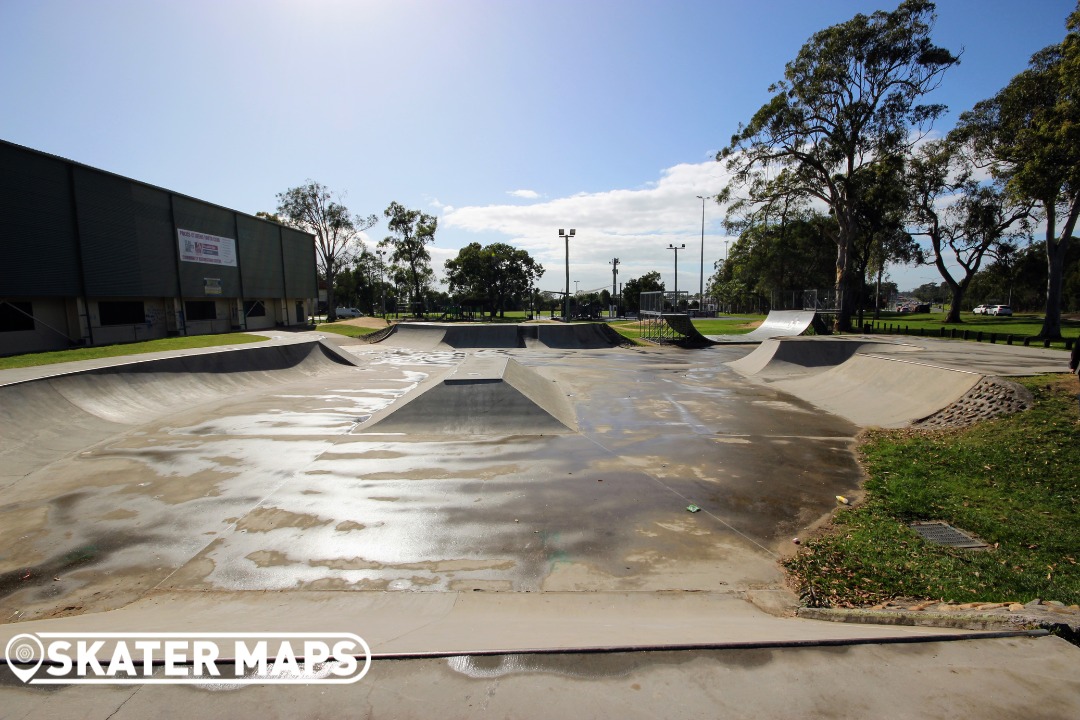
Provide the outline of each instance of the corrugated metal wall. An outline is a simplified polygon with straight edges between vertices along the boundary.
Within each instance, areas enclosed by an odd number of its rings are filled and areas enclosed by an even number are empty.
[[[77,212],[87,295],[91,297],[164,297],[177,296],[176,263],[168,194],[144,186],[140,187],[124,179],[87,168],[75,166],[74,173]]]
[[[316,298],[314,243],[312,236],[229,210],[0,140],[0,297],[46,297],[143,298],[182,297],[187,298]],[[178,228],[236,240],[238,267],[178,261]],[[207,278],[219,280],[220,295],[206,295]]]
[[[317,298],[317,290],[314,260],[314,244],[310,235],[288,228],[282,228],[282,252],[285,271],[285,295],[290,298]]]
[[[174,195],[174,209],[175,223],[178,228],[236,240],[236,228],[235,213],[216,207]],[[210,296],[206,294],[206,279],[210,278],[220,280],[220,297],[242,297],[239,267],[190,262],[180,262],[180,273],[182,296],[190,299]]]
[[[0,296],[15,297],[50,297],[79,295],[79,268],[67,164],[57,159],[28,152],[0,142]]]
[[[275,225],[242,216],[237,219],[239,235],[239,251],[241,272],[245,296],[249,298],[278,298],[285,297],[284,276],[282,265],[281,244],[279,228]]]

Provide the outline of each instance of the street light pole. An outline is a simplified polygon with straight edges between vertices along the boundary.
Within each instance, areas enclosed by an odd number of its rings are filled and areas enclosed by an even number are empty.
[[[678,246],[670,243],[667,249],[673,250],[675,253],[675,269],[674,292],[675,293],[674,304],[675,309],[677,310],[678,292],[678,251],[686,248],[685,243]]]
[[[697,196],[702,202],[701,244],[701,256],[700,260],[701,264],[699,288],[699,312],[704,309],[704,296],[703,289],[704,285],[703,281],[704,275],[704,236],[705,214],[705,206],[706,196]]]
[[[569,286],[570,282],[569,263],[569,242],[570,238],[575,236],[576,230],[570,229],[568,235],[564,229],[559,229],[559,236],[565,239],[565,245],[566,249],[565,254],[566,259],[565,292],[565,299],[564,322],[569,322],[570,306],[570,301]]]
[[[617,269],[620,262],[619,258],[614,258],[611,262],[613,270],[612,303],[617,307],[618,303],[615,299],[616,291],[617,279],[618,271]]]

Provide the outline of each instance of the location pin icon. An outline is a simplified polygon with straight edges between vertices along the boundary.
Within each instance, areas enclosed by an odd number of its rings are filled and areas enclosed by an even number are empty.
[[[9,640],[5,649],[5,657],[9,668],[23,683],[27,683],[30,678],[34,675],[43,662],[44,656],[44,648],[40,640],[33,634],[24,633],[15,636]]]

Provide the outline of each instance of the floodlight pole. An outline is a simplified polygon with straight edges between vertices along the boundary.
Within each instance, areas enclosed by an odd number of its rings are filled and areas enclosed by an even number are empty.
[[[686,248],[685,243],[678,246],[670,243],[667,249],[675,251],[675,261],[674,266],[675,270],[674,291],[675,295],[674,300],[674,308],[677,312],[678,288],[678,251]]]
[[[616,296],[616,292],[618,269],[617,269],[620,262],[619,258],[615,257],[611,262],[613,270],[612,302],[618,307],[618,302],[615,298]]]
[[[570,283],[569,262],[569,240],[576,235],[576,229],[570,229],[568,234],[564,229],[559,229],[559,236],[565,239],[565,256],[566,260],[565,269],[565,299],[564,322],[569,322],[570,314],[570,298],[569,287]]]
[[[697,196],[702,202],[701,244],[701,256],[700,260],[701,264],[699,287],[699,312],[704,309],[704,294],[703,292],[704,284],[703,280],[704,276],[704,236],[705,214],[705,206],[706,196]]]

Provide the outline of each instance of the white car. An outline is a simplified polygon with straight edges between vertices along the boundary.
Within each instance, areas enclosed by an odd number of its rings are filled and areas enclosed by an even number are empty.
[[[996,306],[991,306],[987,309],[986,314],[997,316],[1012,316],[1013,312],[1010,306],[1004,305],[994,305]]]
[[[988,310],[989,310],[990,306],[980,304],[980,305],[976,306],[972,309],[973,314],[987,314]]]
[[[349,307],[338,307],[335,311],[336,317],[340,319],[343,318],[358,318],[363,316],[359,310]]]

